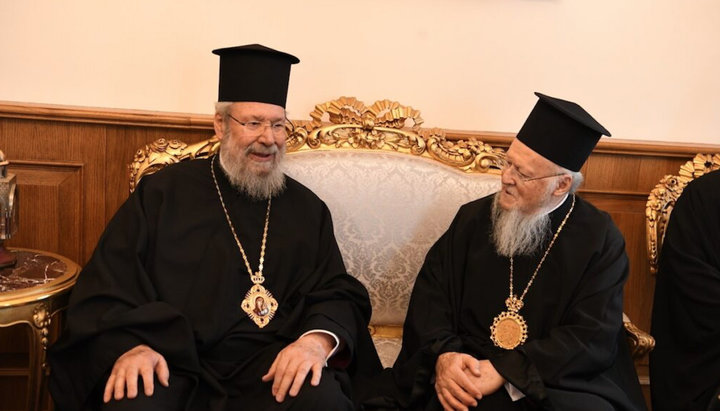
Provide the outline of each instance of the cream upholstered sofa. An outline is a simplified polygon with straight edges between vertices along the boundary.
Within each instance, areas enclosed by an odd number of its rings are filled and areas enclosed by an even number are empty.
[[[383,364],[390,367],[399,353],[402,327],[414,281],[428,250],[448,227],[460,205],[492,193],[500,188],[500,167],[504,152],[477,141],[449,142],[440,130],[421,130],[419,112],[389,101],[380,101],[367,108],[355,99],[341,99],[317,107],[313,114],[319,121],[327,112],[329,124],[317,121],[306,127],[309,132],[302,149],[288,156],[287,173],[309,187],[326,202],[332,213],[336,235],[348,272],[363,282],[369,292],[373,308],[371,331]],[[412,127],[404,129],[406,122],[412,121]]]
[[[359,279],[368,288],[373,308],[370,329],[383,364],[391,367],[400,349],[402,327],[414,281],[427,251],[447,228],[460,205],[495,192],[500,188],[500,170],[505,152],[476,140],[447,140],[442,130],[421,128],[423,121],[418,110],[387,100],[378,101],[369,107],[354,98],[342,97],[336,100],[317,105],[310,115],[311,120],[293,122],[293,129],[287,142],[286,173],[307,186],[326,202],[332,214],[336,237],[349,273]],[[217,139],[211,139],[190,146],[178,141],[159,140],[139,150],[130,166],[131,191],[140,178],[169,163],[213,154],[219,147]]]

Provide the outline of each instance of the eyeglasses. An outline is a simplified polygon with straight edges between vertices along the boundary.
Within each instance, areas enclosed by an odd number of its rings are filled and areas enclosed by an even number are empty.
[[[502,171],[508,170],[513,178],[520,181],[524,183],[536,180],[544,179],[554,177],[561,176],[567,173],[557,173],[549,175],[542,176],[536,177],[531,177],[524,174],[517,169],[513,164],[507,162],[503,164]]]
[[[287,123],[285,120],[273,122],[269,121],[251,121],[243,122],[228,114],[229,117],[236,122],[244,127],[248,132],[259,135],[265,132],[266,128],[269,126],[274,136],[280,136],[287,135],[287,129],[286,125]]]

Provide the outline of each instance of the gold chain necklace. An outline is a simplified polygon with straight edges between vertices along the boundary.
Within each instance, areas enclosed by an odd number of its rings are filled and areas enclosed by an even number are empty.
[[[573,195],[571,206],[555,233],[549,245],[537,266],[523,292],[519,298],[514,294],[513,285],[513,257],[510,257],[509,296],[506,300],[505,303],[508,310],[501,313],[494,318],[492,326],[490,327],[491,335],[491,339],[496,346],[509,350],[513,349],[525,342],[527,338],[527,325],[524,319],[518,312],[523,306],[523,300],[545,260],[573,210],[575,203],[575,196]]]
[[[274,316],[278,308],[278,304],[271,292],[266,289],[261,285],[265,280],[263,276],[263,268],[271,205],[271,198],[268,198],[259,262],[258,272],[253,273],[248,259],[234,228],[221,193],[214,169],[216,155],[211,162],[211,171],[213,179],[220,201],[223,210],[233,236],[240,251],[253,285],[246,294],[241,304],[242,308],[258,327],[262,328],[267,325]]]

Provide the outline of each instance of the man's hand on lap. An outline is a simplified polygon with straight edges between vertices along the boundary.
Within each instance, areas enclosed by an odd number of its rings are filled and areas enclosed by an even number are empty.
[[[142,377],[144,388],[144,392],[146,396],[151,396],[154,391],[154,374],[157,374],[159,382],[165,387],[169,386],[169,369],[166,361],[163,356],[146,345],[142,344],[134,347],[119,357],[114,364],[111,374],[106,384],[103,397],[103,401],[107,403],[113,398],[118,401],[125,397],[132,399],[136,397],[138,392],[138,377]]]
[[[273,381],[272,393],[278,403],[284,401],[287,394],[293,397],[297,395],[308,373],[312,371],[311,385],[316,386],[320,383],[323,368],[328,355],[335,346],[335,340],[329,334],[314,332],[303,336],[280,351],[266,374],[261,379],[265,382]]]

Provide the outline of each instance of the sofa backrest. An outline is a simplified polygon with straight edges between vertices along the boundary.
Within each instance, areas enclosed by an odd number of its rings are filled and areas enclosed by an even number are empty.
[[[413,155],[377,150],[330,149],[324,150],[295,152],[287,156],[287,174],[307,186],[326,202],[332,214],[336,237],[348,271],[365,285],[371,297],[373,312],[371,326],[401,326],[404,320],[410,294],[416,276],[428,250],[448,227],[460,205],[499,190],[499,175],[484,173],[465,173],[438,161]]]

